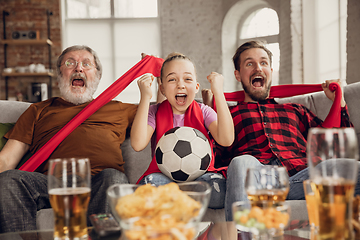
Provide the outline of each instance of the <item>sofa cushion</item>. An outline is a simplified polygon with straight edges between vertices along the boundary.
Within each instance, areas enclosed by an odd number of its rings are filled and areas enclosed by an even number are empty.
[[[3,137],[15,124],[16,123],[0,123],[0,152],[6,143],[7,141],[7,139]],[[29,150],[22,158],[16,167],[16,169],[18,169],[33,155]]]
[[[38,211],[37,212],[36,223],[38,231],[39,230],[52,230],[54,227],[54,213],[52,208],[48,208],[46,209],[41,209]]]
[[[0,100],[0,110],[1,114],[0,121],[2,123],[16,122],[19,117],[31,104],[32,103],[14,101],[2,100]]]
[[[135,184],[137,181],[143,174],[147,169],[151,161],[151,144],[149,143],[146,148],[139,152],[137,152],[131,147],[130,138],[126,138],[121,147],[124,161],[125,161],[124,167],[126,176],[128,177],[128,179],[131,184]]]
[[[16,123],[0,123],[0,152],[7,141],[7,139],[3,137],[14,125]]]

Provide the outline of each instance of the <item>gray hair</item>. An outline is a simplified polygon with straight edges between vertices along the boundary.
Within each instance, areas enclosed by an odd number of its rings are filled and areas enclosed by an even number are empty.
[[[98,78],[101,79],[102,73],[102,66],[99,58],[97,54],[94,50],[87,46],[83,45],[73,45],[75,46],[71,46],[65,49],[58,58],[57,63],[57,72],[59,76],[62,75],[61,70],[60,71],[61,64],[66,53],[70,52],[75,51],[85,50],[92,54],[94,58],[97,71]]]

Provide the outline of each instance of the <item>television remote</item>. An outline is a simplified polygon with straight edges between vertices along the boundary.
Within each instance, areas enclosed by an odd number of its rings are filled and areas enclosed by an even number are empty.
[[[119,224],[116,220],[111,213],[105,213],[101,214],[94,214],[90,215],[90,220],[93,226],[95,231],[99,237],[103,237],[118,234],[119,236],[121,228]]]

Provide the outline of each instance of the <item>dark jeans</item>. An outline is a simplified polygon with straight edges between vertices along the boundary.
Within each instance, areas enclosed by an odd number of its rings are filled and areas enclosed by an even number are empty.
[[[31,230],[37,230],[36,221],[37,211],[41,209],[51,208],[47,186],[47,175],[35,172],[29,172],[17,170],[9,170],[4,172],[0,173],[0,185],[2,189],[0,191],[0,233],[20,231]],[[124,173],[114,169],[108,168],[91,177],[91,196],[88,211],[88,216],[95,213],[103,213],[110,212],[110,207],[106,199],[106,191],[109,186],[118,183],[128,183],[128,180]],[[90,223],[89,218],[88,220],[88,226]]]

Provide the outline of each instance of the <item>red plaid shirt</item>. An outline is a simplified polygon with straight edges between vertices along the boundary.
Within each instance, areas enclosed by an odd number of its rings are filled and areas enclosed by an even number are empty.
[[[254,156],[263,164],[274,164],[286,166],[290,177],[303,169],[307,167],[306,148],[306,142],[308,131],[311,127],[321,126],[323,121],[314,115],[312,112],[302,105],[293,103],[281,104],[276,103],[273,99],[269,99],[256,103],[251,103],[241,102],[237,105],[229,108],[233,118],[235,129],[235,140],[231,147],[226,148],[216,145],[216,165],[221,166],[228,165],[233,157],[248,154]],[[352,127],[349,117],[347,107],[341,108],[341,127]]]

